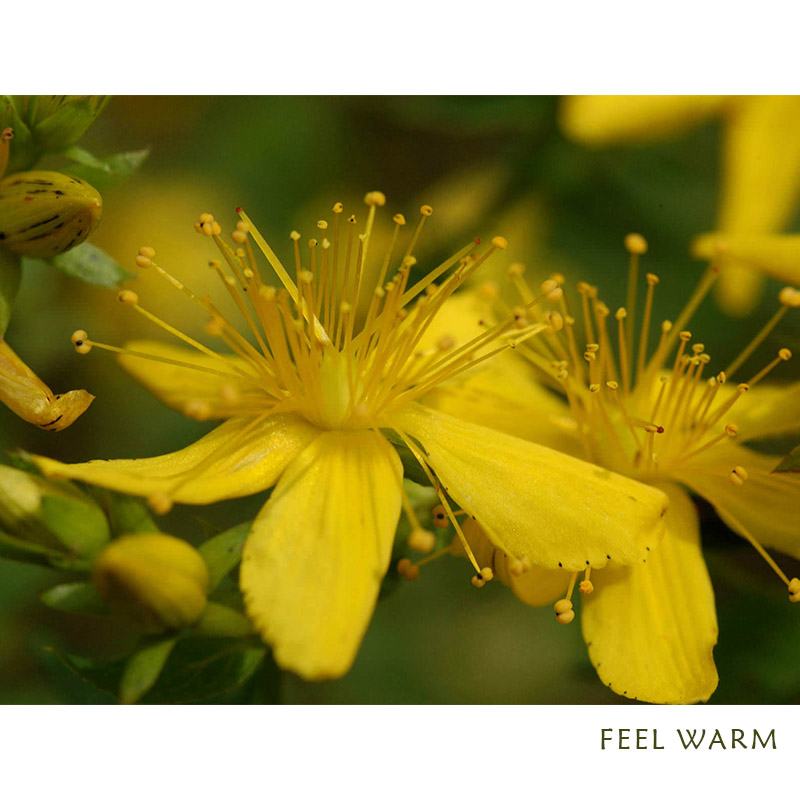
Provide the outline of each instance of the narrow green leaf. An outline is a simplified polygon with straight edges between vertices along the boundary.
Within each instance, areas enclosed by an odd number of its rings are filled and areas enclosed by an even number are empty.
[[[0,531],[0,558],[34,564],[48,567],[60,565],[63,554],[39,544],[18,539]]]
[[[90,284],[111,288],[117,287],[123,282],[132,278],[133,274],[119,266],[115,260],[101,249],[85,241],[76,247],[51,259],[49,263],[70,276]]]
[[[782,461],[773,469],[773,473],[791,472],[795,473],[800,472],[800,444],[786,455]]]
[[[0,339],[4,336],[10,319],[14,302],[19,288],[21,276],[21,263],[18,257],[0,247]]]
[[[254,634],[253,628],[247,617],[238,611],[228,606],[208,601],[204,614],[194,628],[191,629],[191,633],[201,636],[235,638],[250,636]]]
[[[240,562],[244,543],[253,522],[249,521],[240,524],[208,540],[198,548],[208,567],[210,576],[209,593],[213,591],[227,574]]]
[[[87,487],[88,491],[96,500],[103,509],[108,519],[111,530],[117,536],[124,534],[146,532],[156,532],[160,530],[146,506],[140,499],[108,490],[94,487]]]
[[[140,699],[154,686],[177,642],[177,637],[172,637],[150,643],[141,648],[127,660],[120,683],[119,696],[120,702],[124,704],[131,704],[136,702]]]
[[[75,582],[55,586],[47,590],[40,595],[41,602],[48,607],[59,611],[90,616],[106,616],[109,612],[101,597],[93,585],[87,582]]]
[[[123,661],[102,661],[65,654],[53,648],[47,647],[44,651],[55,656],[60,663],[72,673],[88,684],[116,698],[125,666]]]
[[[75,162],[76,166],[66,170],[72,174],[85,179],[101,192],[109,189],[128,177],[139,168],[149,154],[149,150],[145,149],[115,154],[101,159],[81,147],[73,146],[64,151],[63,155]]]
[[[163,671],[157,683],[144,699],[149,703],[198,703],[231,691],[243,685],[253,674],[265,658],[266,649],[262,644],[251,639],[232,642],[222,639],[189,638],[181,641]]]

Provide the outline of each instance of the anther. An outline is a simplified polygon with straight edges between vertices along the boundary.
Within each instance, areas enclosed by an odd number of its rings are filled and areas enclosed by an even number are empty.
[[[578,589],[582,595],[587,595],[591,594],[594,590],[593,584],[591,580],[585,579],[579,583]]]
[[[427,217],[432,215],[433,211],[432,207],[429,205],[422,205],[420,208],[420,212],[422,215]]]
[[[290,232],[289,237],[292,241],[299,241],[301,237],[301,235],[298,231],[294,230]]]
[[[789,596],[790,601],[795,603],[800,601],[800,580],[796,577],[790,580],[788,584],[788,588]]]
[[[398,225],[403,226],[406,224],[406,220],[403,214],[397,213],[392,218],[394,222]]]
[[[684,342],[689,342],[692,337],[692,335],[690,331],[681,331],[679,334],[679,338]]]
[[[336,202],[332,208],[332,211],[337,214],[342,213],[343,211],[343,204],[340,202]]]
[[[4,129],[0,135],[0,140],[5,141],[9,141],[13,139],[13,128],[9,127]]]
[[[742,486],[749,476],[745,468],[741,466],[736,466],[729,475],[729,478],[732,484],[736,486]]]
[[[787,361],[791,359],[792,355],[791,351],[787,348],[781,348],[778,353],[778,355],[782,360]]]
[[[157,514],[162,515],[168,513],[171,509],[173,505],[172,499],[166,494],[161,491],[150,496],[147,500],[147,502],[151,509]]]
[[[384,193],[379,191],[372,191],[365,194],[364,202],[369,206],[384,206],[386,202],[386,197]]]
[[[131,290],[123,290],[118,293],[117,297],[118,301],[124,304],[129,305],[136,305],[139,301],[139,297],[137,293]]]
[[[417,529],[410,532],[407,540],[408,546],[415,550],[424,554],[431,553],[436,544],[436,537],[432,532],[421,529]]]
[[[792,287],[784,287],[779,293],[778,298],[780,303],[785,306],[792,308],[800,307],[800,291]]]
[[[652,286],[656,285],[660,282],[659,277],[655,274],[651,273],[647,273],[646,278],[648,284]]]
[[[445,507],[440,504],[435,507],[432,512],[433,519],[433,523],[437,528],[446,529],[449,525],[449,519]]]
[[[80,354],[85,354],[90,352],[92,348],[92,344],[88,341],[88,333],[84,330],[76,330],[71,337],[71,341],[75,347],[76,352]]]
[[[561,624],[568,624],[574,620],[575,615],[572,602],[566,598],[562,598],[554,604],[554,609],[557,621]]]
[[[486,580],[482,577],[477,575],[474,575],[471,580],[472,585],[477,588],[481,588],[486,585]]]
[[[204,421],[210,418],[212,409],[208,403],[199,399],[193,398],[186,402],[183,408],[184,415],[199,421]]]
[[[727,436],[732,438],[737,436],[739,432],[738,426],[731,423],[729,423],[724,426],[724,431]]]
[[[631,233],[626,236],[624,240],[624,246],[629,253],[637,255],[644,255],[647,251],[647,242],[642,235],[635,233]]]
[[[627,310],[623,307],[619,307],[615,313],[615,318],[618,320],[624,320],[627,316]]]
[[[503,250],[507,250],[508,243],[506,238],[501,236],[494,236],[491,241],[492,245],[498,249]]]
[[[493,570],[489,567],[483,567],[481,570],[481,578],[486,582],[493,580],[494,575]]]

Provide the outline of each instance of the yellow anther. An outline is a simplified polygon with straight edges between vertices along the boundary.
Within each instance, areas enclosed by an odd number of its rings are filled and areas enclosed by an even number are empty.
[[[544,316],[550,326],[549,333],[556,333],[562,330],[564,326],[564,321],[562,315],[557,312],[549,312]]]
[[[518,576],[522,575],[524,571],[524,567],[523,562],[519,559],[513,559],[509,561],[508,569],[510,574],[514,576]]]
[[[555,602],[554,606],[554,610],[556,614],[560,614],[565,613],[573,609],[573,605],[571,600],[563,598]]]
[[[615,313],[615,318],[618,320],[624,320],[627,316],[627,310],[623,307],[619,307]]]
[[[405,268],[410,268],[416,265],[417,261],[416,257],[411,255],[407,255],[403,260],[402,265]]]
[[[800,602],[800,579],[796,577],[789,580],[788,586],[789,598],[791,602]]]
[[[199,421],[203,421],[209,419],[211,415],[211,407],[207,402],[194,398],[186,402],[183,408],[184,415]]]
[[[150,267],[152,263],[151,258],[145,256],[140,253],[135,259],[135,264],[139,267],[144,269]]]
[[[433,210],[431,206],[426,204],[427,205],[422,205],[420,208],[420,213],[424,216],[430,216],[433,212]]]
[[[705,348],[705,345],[700,343],[695,343],[697,344],[692,345],[692,350],[695,354],[696,355],[702,354]]]
[[[599,392],[600,388],[600,384],[594,383],[595,384],[590,384],[589,389],[591,393],[595,393]]]
[[[588,362],[592,362],[596,361],[597,357],[596,353],[588,350],[583,354],[584,359]]]
[[[740,383],[737,387],[737,391],[741,394],[747,393],[750,389],[750,385],[747,383]],[[726,379],[724,373],[720,373],[717,377],[720,383],[725,383]]]
[[[624,245],[627,251],[632,254],[639,255],[645,254],[647,251],[647,242],[642,235],[635,233],[631,233],[626,236],[624,240]]]
[[[540,288],[543,294],[548,295],[555,290],[559,288],[559,286],[557,282],[551,278],[543,281]]]
[[[206,333],[212,336],[221,336],[224,329],[224,325],[221,319],[215,317],[207,322],[204,327]]]
[[[737,486],[741,486],[748,479],[748,474],[745,468],[741,466],[736,466],[729,475],[730,482]]]
[[[147,503],[154,512],[161,515],[168,513],[171,509],[173,505],[172,499],[166,494],[162,492],[159,492],[152,495],[147,499]]]
[[[330,248],[331,244],[331,242],[326,238],[325,237],[322,241],[321,245],[324,250],[326,250]]]
[[[780,303],[785,306],[792,308],[800,307],[800,291],[792,287],[784,287],[779,293],[778,298]]]
[[[481,576],[484,581],[488,582],[492,580],[494,576],[493,570],[489,567],[485,567],[481,569]]]
[[[586,351],[592,353],[596,353],[600,350],[600,345],[596,343],[590,343],[586,345]]]
[[[688,331],[684,330],[679,333],[679,338],[684,342],[688,342],[692,337],[692,335],[690,331]]]
[[[405,571],[401,573],[404,579],[408,581],[413,581],[419,578],[420,571],[418,565],[410,564]]]
[[[778,356],[782,359],[780,360],[788,361],[792,356],[791,350],[787,348],[781,348],[778,353]]]
[[[446,529],[449,525],[449,519],[445,507],[440,504],[435,507],[432,512],[433,523],[437,528]]]
[[[553,290],[547,294],[547,300],[553,303],[559,302],[563,296],[563,291],[561,287],[558,287]]]
[[[209,268],[214,269],[219,269],[221,266],[221,262],[217,259],[209,259],[208,264]]]
[[[332,211],[337,214],[342,213],[343,211],[343,204],[340,202],[336,202],[332,208]]]
[[[474,575],[471,580],[472,585],[477,588],[481,588],[485,586],[486,580],[478,575]]]
[[[384,193],[379,191],[371,191],[366,194],[363,201],[369,206],[384,206],[386,202],[386,197]]]
[[[664,320],[666,321],[663,321],[661,327],[662,333],[666,334],[670,332],[672,328],[672,322],[668,320]]]
[[[0,140],[5,141],[9,141],[13,139],[13,128],[7,126],[0,134]]]
[[[91,343],[88,341],[88,333],[84,330],[76,330],[71,337],[71,341],[75,347],[76,353],[85,354],[91,351],[92,347]]]
[[[301,237],[301,235],[298,231],[294,230],[290,232],[289,237],[292,241],[299,241]]]
[[[438,339],[436,344],[438,349],[443,352],[446,352],[453,349],[456,345],[456,341],[454,337],[450,335],[443,335]]]
[[[199,220],[201,224],[209,223],[214,221],[214,218],[212,214],[208,212],[205,212],[200,215]]]
[[[730,437],[734,437],[738,435],[739,430],[737,425],[729,423],[724,426],[724,431],[726,435]]]
[[[155,257],[156,253],[153,247],[148,246],[144,246],[139,249],[138,254],[146,258],[151,259]]]
[[[121,303],[129,305],[135,305],[139,302],[139,297],[137,293],[131,290],[126,290],[119,291],[117,298]]]
[[[406,224],[406,220],[403,214],[398,213],[393,216],[393,221],[398,225],[403,226]]]
[[[491,241],[492,245],[498,249],[503,250],[507,250],[508,243],[506,238],[501,236],[494,236]]]
[[[508,278],[514,279],[522,277],[525,271],[525,265],[520,262],[513,262],[509,267],[507,271]]]
[[[587,595],[591,594],[594,590],[593,584],[591,580],[586,579],[579,583],[579,590],[582,595]]]
[[[646,278],[648,284],[652,286],[657,285],[660,281],[659,277],[655,274],[651,273],[647,273]]]
[[[397,566],[397,572],[401,575],[405,575],[408,569],[411,565],[411,560],[407,558],[403,558],[398,561]]]
[[[436,544],[436,537],[432,532],[421,529],[412,530],[408,537],[407,542],[411,548],[425,554],[432,552]]]
[[[242,244],[247,241],[247,233],[239,230],[234,230],[232,234],[232,238],[234,242],[238,244]]]
[[[243,220],[239,220],[235,226],[235,230],[246,233],[248,233],[250,229],[250,224]]]
[[[619,385],[617,381],[607,381],[606,386],[612,391],[617,391],[619,387]]]

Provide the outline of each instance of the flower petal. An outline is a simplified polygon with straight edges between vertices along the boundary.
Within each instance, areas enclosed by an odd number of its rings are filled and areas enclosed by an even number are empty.
[[[599,568],[609,563],[626,564],[639,562],[647,548],[656,544],[663,530],[662,517],[667,511],[667,497],[658,490],[562,453],[413,404],[388,419],[387,425],[413,437],[422,445],[426,457],[445,489],[462,507],[479,520],[492,542],[514,557],[528,556],[534,564],[550,569],[583,570],[587,564]]]
[[[582,601],[582,626],[590,657],[602,681],[618,694],[651,703],[691,703],[708,700],[719,680],[712,655],[718,632],[713,591],[701,551],[698,518],[694,505],[686,493],[674,485],[663,485],[670,499],[670,511],[667,517],[667,531],[658,548],[647,555],[647,562],[624,568],[611,568],[591,575],[596,589]]]
[[[252,409],[255,403],[263,404],[265,395],[254,382],[245,379],[237,369],[252,375],[252,370],[244,359],[229,355],[224,356],[224,361],[189,348],[148,340],[136,340],[125,343],[127,349],[170,360],[182,362],[203,369],[195,369],[125,354],[118,356],[119,364],[166,405],[190,416],[206,419],[226,419],[245,409]],[[231,376],[213,374],[218,372],[228,372]]]
[[[735,423],[741,429],[736,441],[740,443],[758,439],[775,438],[800,432],[800,415],[797,410],[800,406],[800,382],[788,384],[760,384],[740,399],[725,416],[725,421]],[[723,402],[737,390],[735,383],[731,382],[721,387],[717,403]]]
[[[738,445],[730,444],[725,446],[718,445],[711,449],[706,457],[691,461],[691,469],[677,475],[689,487],[712,503],[722,520],[738,534],[744,529],[763,546],[779,550],[800,559],[800,473],[770,473],[780,461],[780,456],[764,455]],[[735,466],[743,466],[749,475],[741,486],[734,485],[728,477]],[[705,466],[709,474],[698,471]]]
[[[220,500],[249,495],[263,490],[274,484],[285,468],[321,431],[295,415],[275,415],[255,425],[253,418],[238,418],[225,422],[198,441],[177,452],[152,458],[112,460],[97,460],[76,464],[66,464],[41,456],[33,456],[33,460],[46,476],[78,480],[130,494],[149,496],[164,494],[174,501],[192,504],[209,504]]]
[[[245,546],[241,570],[241,585],[248,614],[266,642],[272,645],[276,662],[308,679],[337,678],[349,669],[371,618],[381,581],[387,569],[401,504],[402,467],[397,454],[384,438],[372,431],[332,431],[321,434],[289,467],[257,519]]]
[[[709,117],[721,109],[727,99],[721,96],[672,96],[668,95],[648,96],[592,96],[572,96],[563,98],[560,109],[560,126],[567,136],[582,143],[596,146],[661,139],[680,132]]]
[[[501,354],[485,362],[489,366],[468,372],[465,380],[459,385],[445,385],[434,390],[423,398],[424,404],[461,419],[550,447],[579,457],[582,452],[575,425],[567,404],[533,377],[532,371],[516,354],[510,352]]]

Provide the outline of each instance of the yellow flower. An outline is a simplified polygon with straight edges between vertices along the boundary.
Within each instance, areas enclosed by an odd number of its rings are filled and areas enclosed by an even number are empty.
[[[559,295],[559,309],[545,320],[539,311],[519,311],[517,359],[493,362],[458,386],[439,387],[427,399],[441,411],[525,437],[662,490],[671,499],[664,539],[633,564],[618,567],[612,560],[602,573],[587,563],[585,571],[566,564],[559,571],[535,569],[525,573],[481,533],[480,518],[463,526],[466,539],[526,603],[539,606],[553,602],[558,622],[570,623],[575,615],[571,598],[577,582],[583,595],[582,628],[591,659],[601,679],[617,693],[648,702],[684,703],[708,700],[718,682],[712,651],[718,637],[714,597],[701,552],[698,515],[687,491],[706,497],[729,527],[752,544],[787,585],[791,601],[800,601],[800,579],[789,579],[764,548],[770,547],[800,558],[800,475],[771,473],[781,459],[748,449],[743,443],[800,431],[800,383],[778,388],[761,381],[792,354],[784,348],[742,384],[733,380],[788,310],[800,306],[800,291],[787,287],[780,292],[780,307],[770,322],[729,366],[713,374],[705,345],[695,342],[686,325],[717,278],[717,267],[711,265],[675,322],[662,321],[656,341],[649,337],[658,276],[648,274],[642,322],[634,320],[639,257],[647,248],[642,236],[626,238],[631,260],[628,305],[612,314],[593,286],[579,282],[577,307]],[[509,272],[524,301],[531,293],[518,265]],[[527,339],[527,333],[544,323],[550,324],[546,336]],[[563,284],[563,276],[554,276],[541,286],[545,292]],[[606,510],[590,507],[583,511],[591,519],[601,519]]]
[[[718,231],[725,235],[750,237],[779,233],[787,224],[796,207],[800,188],[800,98],[793,96],[726,97],[718,96],[666,96],[582,96],[565,98],[561,110],[561,125],[566,134],[577,141],[593,146],[645,141],[679,133],[714,115],[721,115],[724,122],[721,199],[717,221]],[[762,271],[773,274],[768,264],[735,258],[732,252],[716,287],[717,300],[728,313],[739,316],[746,314],[758,300],[763,286]],[[715,254],[701,243],[694,248],[696,255],[711,259]]]
[[[447,343],[420,352],[419,342],[447,299],[505,240],[497,236],[488,249],[473,241],[415,283],[410,283],[414,247],[432,210],[425,205],[406,246],[399,246],[404,217],[395,214],[388,250],[379,253],[370,245],[377,209],[385,204],[384,194],[371,191],[363,233],[337,202],[332,221],[317,222],[318,236],[301,247],[301,235],[293,231],[294,279],[242,209],[230,245],[212,215],[203,213],[195,229],[215,242],[224,260],[209,263],[240,310],[248,337],[242,334],[209,297],[199,297],[156,262],[153,248],[142,248],[136,260],[209,316],[207,332],[223,340],[233,354],[222,355],[149,312],[130,289],[121,292],[118,300],[194,349],[140,341],[123,348],[97,343],[80,330],[72,338],[79,353],[100,347],[120,354],[120,363],[169,405],[197,419],[225,419],[219,427],[182,451],[153,458],[67,465],[41,456],[34,460],[47,475],[73,478],[148,498],[153,509],[166,513],[174,502],[204,504],[276,488],[255,521],[245,547],[240,579],[248,614],[281,665],[311,679],[339,676],[349,668],[368,624],[389,559],[402,505],[416,532],[420,527],[404,491],[402,462],[384,433],[400,438],[428,472],[443,504],[455,503],[477,516],[498,545],[518,559],[549,566],[605,563],[608,553],[619,563],[635,563],[662,534],[666,497],[659,491],[540,446],[489,431],[423,407],[416,401],[436,386],[509,345],[498,340],[514,328],[515,320],[498,323],[459,348]],[[272,287],[255,256],[258,248],[283,287]],[[492,578],[492,570],[472,557],[476,585]],[[363,293],[371,299],[363,320],[353,314]],[[604,508],[604,518],[588,518],[585,508]],[[364,285],[376,263],[377,282]]]

